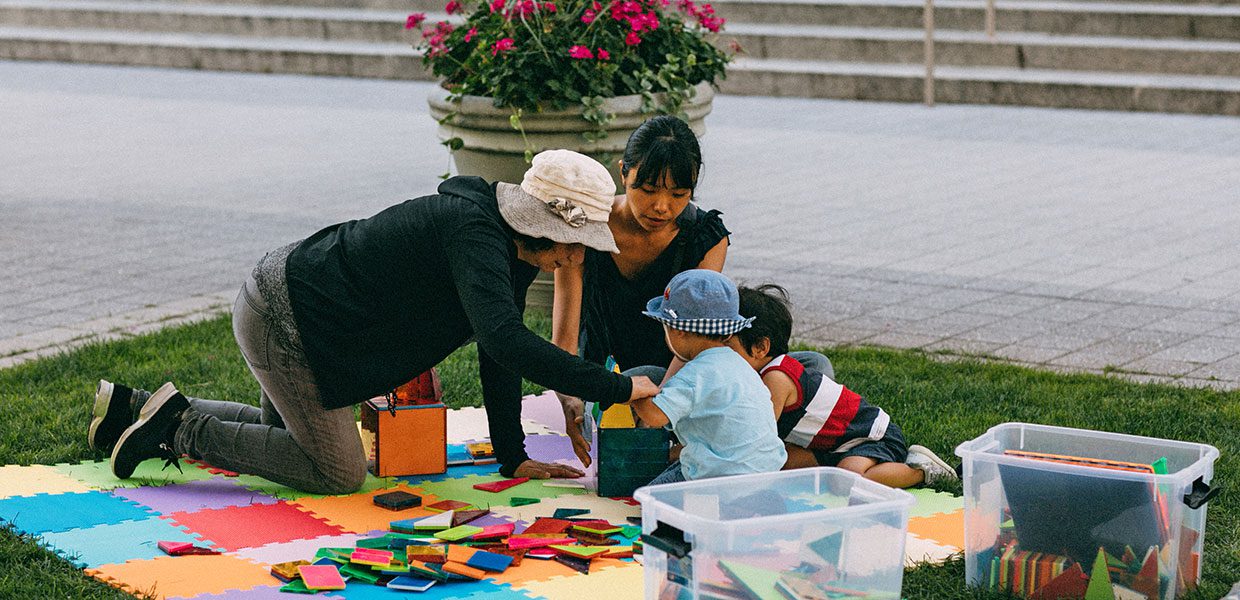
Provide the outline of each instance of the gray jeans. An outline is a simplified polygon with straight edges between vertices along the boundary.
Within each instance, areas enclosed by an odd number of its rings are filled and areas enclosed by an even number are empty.
[[[220,468],[259,476],[302,491],[325,494],[344,494],[359,490],[366,478],[366,457],[357,428],[352,407],[328,410],[321,405],[315,379],[302,354],[289,352],[277,340],[267,318],[268,307],[251,275],[243,286],[234,305],[233,322],[234,335],[244,359],[261,389],[260,408],[240,403],[190,398],[191,405],[177,431],[175,441],[176,450]]]

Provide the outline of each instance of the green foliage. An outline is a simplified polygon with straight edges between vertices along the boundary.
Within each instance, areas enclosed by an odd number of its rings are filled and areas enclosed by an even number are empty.
[[[606,136],[606,125],[615,118],[601,107],[603,98],[641,94],[643,112],[683,115],[682,105],[692,98],[694,85],[723,78],[730,56],[712,44],[724,22],[708,4],[697,5],[693,0],[678,0],[674,8],[667,5],[667,0],[566,0],[562,2],[537,2],[533,0],[480,1],[469,4],[464,22],[438,22],[427,27],[417,47],[424,51],[424,61],[455,98],[470,95],[493,97],[495,107],[532,112],[580,107],[583,119],[595,127],[584,138],[594,143]],[[441,124],[453,123],[456,115],[450,115]],[[513,126],[524,133],[517,121]]]

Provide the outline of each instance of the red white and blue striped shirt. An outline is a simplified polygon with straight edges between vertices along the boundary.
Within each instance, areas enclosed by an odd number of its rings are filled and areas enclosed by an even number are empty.
[[[797,387],[797,399],[795,404],[785,407],[778,420],[778,433],[785,441],[808,449],[845,452],[864,442],[882,440],[890,423],[890,416],[882,409],[867,402],[859,395],[817,371],[808,370],[798,361],[785,354],[775,358],[760,371],[762,376],[771,371],[779,371],[789,376]]]

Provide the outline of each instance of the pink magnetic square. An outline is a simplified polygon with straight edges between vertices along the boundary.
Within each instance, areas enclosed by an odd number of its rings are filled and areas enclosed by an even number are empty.
[[[302,565],[297,568],[306,587],[313,590],[340,590],[345,589],[346,585],[336,566],[332,565]]]

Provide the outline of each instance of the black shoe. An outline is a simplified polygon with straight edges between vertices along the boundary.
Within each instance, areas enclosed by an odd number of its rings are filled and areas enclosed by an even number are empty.
[[[135,403],[144,401],[152,395],[146,391],[131,388],[101,379],[97,387],[88,436],[89,447],[93,450],[110,451],[122,434],[135,421],[134,412]]]
[[[152,458],[165,458],[166,466],[176,466],[180,470],[177,453],[173,449],[172,441],[183,414],[189,407],[188,399],[176,390],[172,383],[165,383],[146,401],[137,420],[122,433],[112,452],[111,463],[113,474],[120,479],[128,479],[142,461]]]

